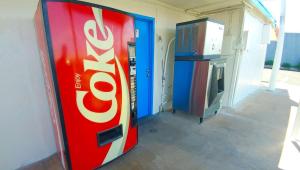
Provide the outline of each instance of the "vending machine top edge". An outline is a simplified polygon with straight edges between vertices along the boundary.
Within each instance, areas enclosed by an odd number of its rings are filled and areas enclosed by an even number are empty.
[[[46,89],[59,157],[65,169],[96,169],[122,155],[132,149],[138,143],[136,113],[136,76],[134,19],[129,13],[110,8],[85,2],[69,0],[41,0],[38,5],[35,15],[35,25],[43,68]]]

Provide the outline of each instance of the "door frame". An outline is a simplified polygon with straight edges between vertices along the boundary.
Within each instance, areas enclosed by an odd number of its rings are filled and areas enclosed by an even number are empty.
[[[150,55],[149,62],[150,75],[149,90],[150,95],[149,104],[149,115],[144,116],[147,117],[153,115],[153,95],[154,77],[154,47],[155,29],[155,18],[138,14],[132,14],[133,18],[134,16],[134,21],[137,20],[143,21],[148,23],[150,27],[149,30],[150,45],[149,50],[150,48],[149,57]],[[136,28],[135,26],[134,24],[134,28]],[[135,35],[135,30],[134,33]],[[135,22],[134,23],[135,25]]]

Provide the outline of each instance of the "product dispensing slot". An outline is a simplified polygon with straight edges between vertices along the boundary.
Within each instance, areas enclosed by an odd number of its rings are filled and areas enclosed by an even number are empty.
[[[220,99],[221,98],[224,91],[224,71],[225,65],[224,63],[222,64],[214,64],[213,66],[210,86],[209,104],[209,106],[215,102],[215,101]]]
[[[220,67],[222,68],[219,68],[217,76],[218,82],[218,93],[220,93],[224,92],[224,77],[225,79],[224,73],[225,69],[224,71],[224,67]]]
[[[97,135],[98,146],[103,146],[116,140],[122,137],[123,136],[123,132],[122,125],[120,125],[118,126],[113,128],[105,131],[99,132]]]
[[[132,123],[132,126],[135,126],[137,122],[137,104],[136,89],[137,91],[136,84],[136,47],[135,43],[128,43],[129,62],[130,80],[130,107]]]

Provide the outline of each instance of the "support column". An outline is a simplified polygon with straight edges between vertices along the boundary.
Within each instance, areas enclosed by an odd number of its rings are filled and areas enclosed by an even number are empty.
[[[275,54],[274,61],[272,69],[272,72],[269,84],[269,90],[274,91],[276,87],[276,81],[278,73],[280,69],[280,67],[282,56],[283,48],[284,44],[285,26],[285,12],[286,4],[285,0],[281,0],[281,6],[280,23],[280,27],[279,38],[277,42],[277,45]]]

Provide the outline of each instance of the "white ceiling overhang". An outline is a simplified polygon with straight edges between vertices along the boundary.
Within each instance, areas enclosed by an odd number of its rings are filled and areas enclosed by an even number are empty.
[[[243,4],[243,1],[241,0],[159,0],[159,1],[175,7],[178,8],[182,9],[188,13],[193,14],[197,14],[209,11],[211,11],[223,8],[227,8]]]
[[[191,15],[200,17],[201,16],[206,15],[217,12],[221,10],[228,10],[240,8],[245,7],[258,13],[260,17],[261,17],[266,21],[271,23],[275,22],[272,16],[268,11],[259,1],[260,0],[157,0],[159,3],[168,5],[181,10],[185,11],[186,13]]]

